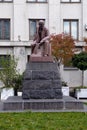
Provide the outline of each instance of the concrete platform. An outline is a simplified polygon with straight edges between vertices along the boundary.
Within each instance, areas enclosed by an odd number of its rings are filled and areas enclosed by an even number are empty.
[[[11,96],[13,97],[9,97],[7,100],[3,101],[3,111],[20,111],[29,110],[33,111],[33,110],[37,111],[39,110],[43,111],[47,110],[49,111],[54,110],[52,111],[63,110],[83,110],[84,108],[83,102],[80,101],[71,97],[64,96],[63,99],[40,99],[36,100],[38,99],[23,100],[22,97],[20,97],[16,96],[18,97]]]

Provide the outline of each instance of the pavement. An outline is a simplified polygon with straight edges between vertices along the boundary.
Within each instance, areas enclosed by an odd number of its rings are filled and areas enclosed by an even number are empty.
[[[69,109],[55,110],[6,110],[8,111],[5,110],[4,112],[3,107],[3,101],[0,101],[0,111],[1,113],[12,112],[24,112],[28,111],[35,112],[87,112],[87,105],[84,104],[84,109],[80,109],[74,110],[76,109],[70,109],[69,111]],[[82,103],[87,103],[87,99],[79,99],[79,101],[84,102]]]

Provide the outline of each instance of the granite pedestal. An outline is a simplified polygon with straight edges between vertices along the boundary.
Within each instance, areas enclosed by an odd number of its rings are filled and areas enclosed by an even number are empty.
[[[30,60],[28,64],[27,62],[27,65],[26,70],[24,74],[23,87],[22,92],[23,90],[22,98],[25,99],[62,99],[61,82],[60,76],[57,64],[53,59],[52,57],[30,57]]]
[[[52,58],[53,57],[30,57],[30,60],[27,64],[26,70],[24,74],[23,87],[22,91],[23,91],[22,97],[10,97],[5,101],[3,103],[3,110],[6,111],[13,110],[11,111],[16,111],[33,110],[37,110],[35,111],[42,110],[42,111],[49,110],[47,111],[54,110],[52,111],[61,110],[79,110],[84,109],[82,101],[81,103],[80,101],[68,96],[69,97],[65,96],[63,98],[61,88],[61,81],[59,72],[57,64]]]
[[[14,96],[13,97],[9,97],[8,99],[3,102],[3,111],[20,111],[29,110],[33,111],[33,110],[37,111],[40,110],[44,111],[46,110],[50,111],[54,110],[52,111],[61,110],[61,111],[64,110],[64,111],[71,110],[83,110],[84,108],[83,103],[80,101],[71,97],[67,96],[65,96],[61,99],[33,99],[25,100],[21,98],[23,97]]]

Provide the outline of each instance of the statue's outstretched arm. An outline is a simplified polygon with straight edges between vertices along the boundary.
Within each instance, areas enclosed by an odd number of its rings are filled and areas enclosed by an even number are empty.
[[[50,36],[48,36],[44,38],[39,42],[42,43],[46,41],[46,40],[50,40]]]

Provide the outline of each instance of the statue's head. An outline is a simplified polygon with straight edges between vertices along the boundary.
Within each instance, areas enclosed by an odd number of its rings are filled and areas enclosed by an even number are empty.
[[[44,26],[44,20],[39,20],[39,27],[43,28]]]

